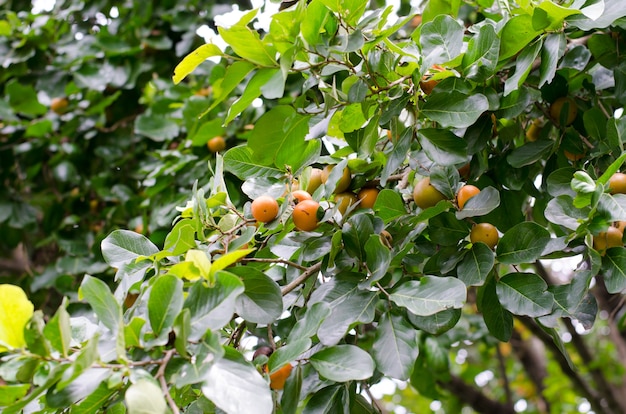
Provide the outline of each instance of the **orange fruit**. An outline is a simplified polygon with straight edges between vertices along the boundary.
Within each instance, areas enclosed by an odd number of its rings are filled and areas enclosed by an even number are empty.
[[[278,202],[273,198],[267,195],[263,195],[255,199],[252,203],[251,208],[252,214],[255,219],[260,222],[266,223],[271,221],[275,219],[278,214],[279,208]]]
[[[314,193],[316,189],[320,187],[322,183],[322,170],[317,168],[312,168],[311,172],[308,185],[306,189],[306,190],[309,194],[313,194]]]
[[[475,186],[471,185],[465,185],[460,188],[457,194],[457,204],[459,209],[463,209],[467,201],[471,198],[480,193],[480,189]]]
[[[476,243],[480,242],[484,243],[492,249],[495,247],[498,242],[499,238],[498,232],[495,226],[489,223],[480,223],[475,225],[474,225],[470,233],[470,240],[472,243]]]
[[[426,209],[435,205],[440,201],[445,200],[445,196],[440,192],[436,188],[430,184],[430,177],[425,177],[416,184],[413,191],[413,197],[416,205],[422,209]]]
[[[66,110],[69,104],[69,101],[65,98],[56,97],[51,100],[50,109],[54,112],[58,114],[63,114]]]
[[[608,183],[609,185],[609,190],[611,194],[626,194],[626,174],[618,172],[611,176]]]
[[[222,151],[226,148],[226,142],[224,138],[220,136],[216,136],[208,141],[207,144],[208,149],[213,153],[216,153]]]
[[[302,201],[307,200],[312,200],[312,196],[307,192],[303,190],[296,190],[292,192],[292,197],[295,203],[297,204]]]
[[[564,114],[565,122],[564,126],[567,126],[573,123],[575,119],[577,114],[577,110],[576,103],[572,98],[568,97],[560,97],[555,100],[550,106],[550,110],[549,111],[552,118],[553,118],[557,125],[560,125],[562,112],[567,109],[567,114]]]
[[[567,159],[571,161],[578,161],[584,158],[585,154],[583,153],[573,153],[567,150],[564,150],[564,154]]]
[[[601,232],[596,236],[593,237],[593,248],[603,255],[608,248],[615,247],[623,246],[623,234],[621,230],[616,227],[610,226],[606,232]]]
[[[419,82],[420,87],[422,90],[426,95],[430,95],[435,87],[436,87],[439,81],[438,80],[422,78],[424,79]]]
[[[615,223],[614,222],[614,226],[623,233],[626,229],[626,221],[619,221]]]
[[[344,167],[343,174],[337,183],[334,192],[335,194],[343,192],[347,190],[351,182],[351,173],[348,167]],[[335,165],[327,165],[322,171],[321,179],[322,183],[326,183],[331,172],[334,169]]]
[[[373,208],[379,193],[378,189],[372,187],[368,188],[363,188],[358,192],[357,197],[360,202],[359,206],[362,208]]]
[[[316,229],[318,225],[317,213],[320,206],[319,203],[313,200],[304,200],[295,205],[292,215],[293,221],[297,229],[304,231],[312,231]]]
[[[274,372],[270,374],[270,388],[274,390],[281,390],[285,387],[285,383],[291,372],[293,368],[291,364],[288,363],[283,366]]]
[[[358,200],[356,195],[352,193],[348,192],[340,193],[334,196],[334,200],[338,208],[342,215],[345,215],[346,212],[351,205],[355,204]]]
[[[528,128],[525,134],[526,137],[529,142],[533,142],[537,140],[539,137],[543,127],[542,122],[540,119],[535,119]]]

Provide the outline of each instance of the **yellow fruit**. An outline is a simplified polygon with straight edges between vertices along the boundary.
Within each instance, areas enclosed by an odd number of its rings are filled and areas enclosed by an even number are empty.
[[[426,209],[435,205],[440,201],[445,200],[445,196],[440,192],[436,188],[430,184],[430,178],[426,177],[418,182],[415,186],[413,192],[413,197],[416,205],[422,209]]]
[[[495,226],[489,223],[480,223],[475,225],[474,225],[470,233],[470,240],[472,243],[476,243],[480,242],[484,243],[492,249],[495,247],[498,242],[499,238],[498,232]]]
[[[419,82],[420,87],[422,90],[426,95],[430,95],[435,87],[436,87],[439,81],[438,80],[430,79],[425,79],[425,78]]]
[[[379,193],[378,189],[371,187],[367,188],[363,188],[358,192],[357,197],[360,201],[359,208],[373,208]]]
[[[611,194],[626,194],[626,174],[618,172],[611,176],[608,183],[609,185],[609,190]]]
[[[614,222],[614,226],[623,233],[626,229],[626,221],[619,221],[615,223]]]
[[[322,170],[317,168],[312,168],[310,176],[308,185],[306,189],[306,190],[309,194],[313,194],[321,185],[322,183]]]
[[[347,190],[351,182],[351,173],[348,167],[344,167],[343,174],[337,183],[334,192],[335,194],[343,192]],[[322,171],[321,179],[322,183],[326,183],[332,170],[334,169],[335,165],[327,165]]]
[[[475,186],[471,185],[465,185],[457,192],[457,204],[459,209],[463,209],[467,201],[471,198],[480,193],[480,189]]]
[[[307,200],[312,200],[312,196],[307,192],[303,190],[296,190],[292,192],[292,197],[294,201],[295,205],[302,201]]]
[[[226,148],[226,142],[224,138],[220,136],[216,136],[208,141],[207,144],[208,149],[213,153],[216,153],[222,151]]]
[[[271,221],[275,219],[278,214],[279,208],[278,202],[273,198],[269,196],[264,195],[257,198],[252,202],[251,208],[252,214],[255,219],[260,222],[266,223]]]
[[[285,383],[291,372],[293,367],[289,362],[274,372],[270,374],[270,388],[274,390],[281,390],[285,387]]]
[[[528,128],[525,135],[528,141],[532,142],[536,141],[539,137],[543,126],[541,120],[539,119],[535,119]]]
[[[567,126],[573,123],[575,119],[577,114],[577,110],[576,103],[572,98],[568,97],[560,97],[555,100],[550,106],[550,116],[553,118],[557,125],[560,125],[561,119],[561,115],[564,109],[566,109],[568,113],[564,114],[565,122],[564,126]]]
[[[317,213],[320,206],[319,203],[313,200],[304,200],[295,205],[292,215],[293,221],[296,228],[302,231],[312,231],[316,229],[318,225],[317,217]]]
[[[608,248],[615,247],[623,246],[623,233],[616,227],[609,227],[606,232],[601,232],[596,236],[593,237],[593,248],[603,255]]]
[[[356,203],[358,199],[355,194],[348,192],[343,193],[339,193],[334,196],[334,200],[336,204],[338,209],[344,216],[349,207]]]
[[[69,102],[66,98],[62,98],[56,97],[51,100],[51,102],[50,107],[52,111],[58,114],[63,114],[67,108],[69,104]]]

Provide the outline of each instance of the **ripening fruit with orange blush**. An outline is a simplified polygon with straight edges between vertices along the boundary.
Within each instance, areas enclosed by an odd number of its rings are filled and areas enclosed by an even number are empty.
[[[577,115],[577,109],[575,101],[569,97],[560,97],[555,100],[550,106],[550,115],[559,126],[561,122],[561,117],[563,114],[564,122],[564,126],[571,125],[574,121]],[[566,109],[568,113],[563,113]]]
[[[342,215],[346,215],[345,214],[349,207],[356,203],[358,200],[355,194],[348,192],[340,193],[335,195],[333,199],[336,204],[338,209]]]
[[[426,95],[430,95],[439,82],[438,80],[422,78],[424,79],[419,82],[420,87],[422,90]]]
[[[334,192],[335,194],[343,192],[347,190],[351,182],[351,173],[349,168],[345,166],[342,176],[337,183]],[[327,165],[322,171],[321,179],[322,183],[326,183],[329,177],[332,170],[334,169],[335,165]]]
[[[467,201],[471,198],[475,196],[480,193],[480,189],[475,186],[471,185],[465,185],[457,192],[457,204],[459,209],[463,209]]]
[[[472,243],[476,243],[480,242],[484,243],[492,249],[495,247],[499,239],[499,235],[496,227],[489,223],[478,223],[472,227],[470,234],[470,240]]]
[[[440,201],[445,200],[445,196],[434,187],[430,183],[430,177],[425,177],[416,184],[413,191],[413,197],[416,205],[422,209],[426,209],[435,205]]]
[[[224,138],[220,136],[216,136],[208,141],[207,144],[208,149],[213,153],[216,153],[222,151],[226,148],[226,142]]]
[[[274,372],[270,374],[270,388],[274,390],[280,390],[284,389],[285,383],[291,372],[293,368],[291,364],[288,363],[283,366]]]
[[[310,194],[312,194],[321,186],[322,182],[322,170],[317,168],[313,168],[311,171],[308,184],[306,191]]]
[[[615,223],[614,222],[614,226],[623,233],[626,231],[626,221],[619,221]]]
[[[359,207],[364,208],[373,208],[379,193],[378,189],[371,187],[367,188],[363,188],[358,192],[357,197],[360,202]]]
[[[307,200],[312,200],[312,195],[307,192],[303,190],[296,190],[291,193],[294,203],[297,204],[302,201]]]
[[[626,174],[618,172],[613,174],[610,178],[608,183],[609,187],[610,194],[626,194]]]
[[[67,107],[68,109],[69,101],[65,98],[56,97],[51,100],[50,109],[57,114],[62,114],[66,111]]]
[[[293,222],[296,228],[302,231],[312,231],[316,229],[318,225],[317,213],[320,206],[319,203],[313,200],[304,200],[295,205],[292,215]]]
[[[274,198],[264,195],[257,198],[252,202],[251,207],[252,214],[255,219],[259,222],[267,223],[275,219],[278,214],[279,208],[278,202]]]
[[[539,119],[535,119],[528,128],[525,134],[526,137],[529,142],[535,142],[539,137],[543,127],[542,121]]]
[[[604,255],[606,250],[612,247],[618,247],[623,246],[623,233],[616,227],[610,226],[606,232],[601,232],[597,235],[593,237],[593,248],[598,251],[602,255]]]

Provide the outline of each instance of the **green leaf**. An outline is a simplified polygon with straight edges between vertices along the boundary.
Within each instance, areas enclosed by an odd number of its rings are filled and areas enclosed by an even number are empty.
[[[547,291],[548,286],[544,280],[536,274],[530,273],[509,273],[501,278],[497,283],[496,290],[500,303],[509,311],[514,314],[533,317],[537,317],[548,314],[552,311],[554,300],[553,294]]]
[[[265,68],[257,71],[247,85],[242,95],[230,106],[224,123],[228,124],[247,108],[251,106],[252,102],[261,95],[263,89],[273,76],[283,73],[278,69],[273,69]],[[278,92],[271,98],[267,97],[268,99],[272,99],[282,97],[282,90],[279,94]]]
[[[365,245],[365,250],[367,267],[371,274],[367,282],[370,284],[383,278],[387,272],[392,259],[390,249],[382,243],[380,235],[376,234],[370,236]]]
[[[175,319],[182,309],[183,303],[183,283],[180,279],[170,275],[161,275],[156,278],[151,288],[148,303],[148,316],[152,329],[156,336],[160,336],[162,332],[170,332]]]
[[[310,397],[301,413],[303,414],[319,414],[342,413],[348,412],[348,399],[346,386],[341,384],[335,384],[337,385],[328,386],[316,392]]]
[[[476,82],[481,82],[492,76],[495,72],[497,66],[500,41],[493,25],[486,24],[481,27],[477,36],[473,37],[469,40],[467,52],[464,54],[462,63],[466,72],[465,77]]]
[[[254,251],[254,249],[240,249],[238,250],[229,252],[221,256],[212,263],[210,268],[210,272],[209,274],[211,278],[217,271],[225,269],[240,261],[240,260],[248,255]]]
[[[224,169],[243,180],[256,177],[270,177],[277,178],[283,175],[283,171],[274,167],[269,167],[262,164],[255,159],[254,160],[252,150],[247,144],[229,149],[224,155]]]
[[[25,346],[24,330],[27,324],[31,319],[34,313],[34,305],[30,302],[22,288],[14,285],[6,284],[0,284],[0,353],[12,349],[21,348]]]
[[[245,267],[233,267],[230,272],[240,277],[243,282],[245,289],[242,295],[239,296],[236,303],[236,313],[250,323],[268,324],[272,323],[279,318],[283,311],[283,302],[280,288],[275,281],[265,274],[258,270]]]
[[[126,391],[124,396],[126,405],[128,409],[128,414],[165,414],[167,411],[167,405],[162,390],[154,381],[147,379],[140,379],[129,387]]]
[[[0,407],[4,407],[8,406],[25,397],[29,390],[31,385],[29,384],[18,384],[16,385],[0,385]]]
[[[532,16],[527,14],[523,14],[515,16],[506,22],[500,33],[501,44],[500,45],[500,61],[507,59],[513,56],[518,52],[523,49],[535,39],[541,32],[541,30],[534,30],[532,22]]]
[[[166,237],[163,250],[166,251],[173,256],[184,254],[190,249],[196,247],[195,238],[195,228],[193,220],[189,219],[182,219],[177,222]]]
[[[516,60],[515,73],[506,79],[504,87],[504,96],[508,95],[519,88],[528,76],[537,57],[539,56],[543,42],[542,41],[538,41],[529,46],[524,48]]]
[[[444,277],[424,276],[418,280],[414,280],[403,283],[391,293],[390,298],[393,302],[400,306],[405,307],[414,314],[420,316],[428,316],[450,308],[460,308],[465,304],[466,298],[466,287],[460,280],[450,277]]]
[[[237,297],[244,292],[244,285],[238,277],[226,271],[220,271],[216,273],[216,280],[214,286],[206,286],[202,280],[195,282],[191,287],[184,303],[184,308],[190,309],[192,330],[188,340],[195,341],[202,337],[208,330],[221,329],[233,317]]]
[[[407,315],[410,322],[419,329],[434,335],[439,335],[453,328],[459,321],[462,313],[462,309],[447,309],[433,315],[425,316],[417,316],[409,312]]]
[[[81,284],[79,291],[79,297],[84,299],[89,303],[99,320],[109,329],[113,332],[117,332],[122,323],[122,310],[120,305],[116,300],[106,283],[96,278],[86,275]]]
[[[174,84],[178,84],[188,75],[192,72],[202,63],[206,61],[209,57],[218,56],[224,56],[223,52],[215,44],[204,44],[190,53],[178,64],[174,70],[174,74],[172,78]]]
[[[91,368],[86,370],[65,387],[61,388],[59,383],[49,389],[46,395],[46,401],[47,405],[53,408],[65,408],[85,398],[95,391],[101,383],[111,376],[112,373],[110,369],[98,368]]]
[[[108,382],[102,382],[89,396],[81,401],[77,404],[71,406],[71,414],[91,414],[99,411],[114,393],[119,391],[115,388],[110,388]]]
[[[306,310],[306,312],[302,318],[295,324],[290,333],[287,342],[292,342],[304,337],[309,338],[316,334],[321,324],[331,313],[331,308],[329,304],[325,302],[319,302],[310,305]]]
[[[331,314],[323,320],[317,332],[320,342],[326,345],[332,345],[337,344],[346,333],[352,324],[357,323],[369,323],[374,320],[375,312],[375,306],[378,298],[375,292],[363,291],[358,288],[358,284],[351,278],[342,275],[336,277],[331,281],[326,283],[314,291],[309,302],[310,306],[320,302],[325,302],[330,306]]]
[[[614,247],[607,250],[605,255],[602,259],[602,263],[603,275],[606,286],[608,292],[614,294],[619,294],[626,290],[626,249],[621,247]]]
[[[431,240],[435,243],[446,246],[456,246],[460,240],[464,238],[469,234],[470,230],[469,224],[465,221],[459,220],[450,212],[445,212],[434,217],[429,220],[429,229]]]
[[[329,9],[338,14],[350,24],[352,25],[356,23],[363,14],[367,6],[368,2],[367,0],[319,0],[322,4],[326,5]]]
[[[215,108],[226,99],[235,88],[237,88],[246,77],[255,67],[252,63],[244,61],[238,61],[227,67],[223,78],[218,80],[213,83],[213,101],[211,105],[201,116],[204,116]]]
[[[482,313],[486,325],[489,331],[494,337],[503,342],[508,342],[512,335],[513,329],[513,318],[511,313],[501,305],[496,290],[496,279],[493,277],[488,279],[486,284],[479,289],[477,302],[478,308]]]
[[[172,119],[165,117],[161,114],[143,114],[138,116],[135,122],[135,133],[149,138],[156,142],[161,142],[172,139],[178,136],[180,128],[177,122]]]
[[[191,315],[189,309],[183,309],[178,315],[175,320],[173,327],[175,335],[175,347],[178,353],[183,357],[188,357],[188,352],[186,348],[189,336],[191,332]]]
[[[544,1],[539,4],[539,9],[544,10],[548,18],[549,24],[546,29],[550,31],[557,30],[561,29],[564,21],[567,17],[572,16],[577,14],[581,14],[581,11],[574,8],[570,8],[564,7],[552,2]]]
[[[436,17],[431,21],[424,24],[421,29],[420,40],[423,55],[422,74],[434,64],[441,64],[451,61],[461,54],[463,43],[463,27],[456,20],[449,16],[445,15],[441,15]]]
[[[377,328],[373,346],[373,355],[377,369],[385,375],[396,379],[405,380],[409,378],[413,364],[418,354],[418,349],[416,341],[416,331],[404,318],[398,315],[392,315],[386,312],[382,317]]]
[[[29,116],[36,116],[45,114],[47,111],[47,107],[38,102],[37,94],[33,87],[29,84],[21,84],[15,77],[6,83],[4,91],[14,112],[23,114]]]
[[[465,162],[467,159],[467,151],[466,142],[451,131],[438,128],[424,128],[418,130],[418,135],[420,139],[420,143],[427,156],[437,164],[443,166],[451,166]]]
[[[539,87],[542,87],[543,85],[552,81],[555,75],[559,59],[562,57],[565,51],[567,40],[564,33],[551,33],[546,36],[541,53],[540,76]]]
[[[119,268],[126,264],[130,263],[141,256],[150,256],[160,251],[149,239],[142,235],[128,230],[115,230],[104,239],[101,243],[102,254],[105,260],[110,266]]]
[[[554,142],[551,140],[538,140],[538,141],[526,143],[512,151],[507,157],[507,161],[513,168],[520,168],[527,165],[531,165],[542,159],[546,158],[550,155]]]
[[[459,279],[467,286],[480,286],[484,284],[495,263],[493,251],[488,246],[483,243],[474,243],[469,251],[464,256],[462,260],[457,267],[457,274]]]
[[[503,118],[512,119],[522,114],[531,103],[539,98],[539,93],[523,86],[507,95],[502,97],[496,116],[499,118]],[[489,132],[492,132],[492,121],[489,119]]]
[[[66,298],[57,310],[57,311],[44,328],[43,332],[46,338],[52,346],[55,349],[61,353],[64,357],[68,357],[68,352],[72,335],[70,323],[70,316],[66,309],[67,305],[67,300]]]
[[[297,359],[310,348],[312,343],[310,339],[307,337],[305,338],[301,338],[291,342],[286,345],[279,348],[273,352],[268,361],[268,373],[271,374],[283,367],[285,364],[293,362]]]
[[[262,41],[258,33],[246,25],[256,14],[258,10],[251,10],[236,24],[228,28],[218,27],[218,32],[225,42],[229,44],[236,54],[245,59],[257,65],[269,67],[277,65],[275,58],[276,50],[274,47]]]
[[[227,414],[253,413],[264,414],[271,414],[274,406],[270,389],[266,382],[256,369],[235,351],[230,351],[222,358],[213,363],[202,386],[202,393],[218,407]]]
[[[479,94],[467,95],[458,91],[452,91],[450,92],[434,93],[430,96],[422,107],[422,113],[430,119],[437,122],[443,127],[465,128],[473,124],[477,121],[481,114],[489,109],[489,102],[486,96]]]
[[[483,189],[476,195],[467,201],[462,210],[456,212],[456,218],[460,220],[471,217],[483,216],[491,212],[500,206],[500,194],[495,188],[490,186]]]
[[[546,228],[534,222],[524,222],[518,224],[506,232],[499,242],[496,251],[498,260],[504,264],[510,264],[531,263],[539,258],[550,239],[550,234]]]
[[[571,230],[576,230],[583,221],[587,219],[590,210],[588,207],[583,209],[575,207],[574,205],[572,197],[568,195],[561,195],[550,200],[544,213],[546,219],[553,223],[563,226]]]
[[[322,377],[338,382],[345,382],[353,380],[365,380],[373,375],[375,365],[373,359],[367,352],[356,346],[352,345],[338,345],[321,350],[310,357],[310,362]]]

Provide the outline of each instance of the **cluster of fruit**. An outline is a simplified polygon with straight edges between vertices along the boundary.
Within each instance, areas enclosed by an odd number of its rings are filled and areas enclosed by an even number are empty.
[[[327,183],[334,165],[329,165],[322,169],[312,169],[306,190],[296,189],[291,192],[291,197],[295,205],[293,210],[292,217],[295,227],[302,231],[314,231],[318,225],[318,213],[321,205],[313,199],[312,194],[323,184]],[[364,187],[356,194],[348,190],[352,179],[350,169],[345,167],[341,177],[336,184],[332,201],[334,202],[338,211],[344,216],[350,207],[357,204],[362,208],[373,208],[379,192],[376,187]],[[279,205],[276,199],[264,194],[253,201],[251,207],[252,216],[259,222],[267,223],[275,219],[279,212]]]

